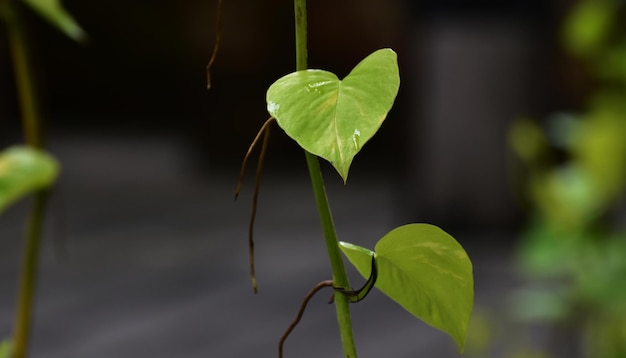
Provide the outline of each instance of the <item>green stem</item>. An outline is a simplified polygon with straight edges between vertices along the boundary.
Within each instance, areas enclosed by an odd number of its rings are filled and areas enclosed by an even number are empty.
[[[332,216],[328,202],[318,159],[315,155],[305,151],[307,163],[312,183],[317,206],[321,221],[328,253],[333,273],[333,278],[334,286],[343,288],[350,289],[349,283],[338,244]],[[343,347],[346,358],[356,358],[357,354],[352,331],[352,325],[350,313],[349,300],[347,296],[342,294],[335,294],[335,303],[338,323]]]
[[[305,70],[308,68],[308,60],[307,37],[307,13],[306,0],[294,0],[295,24],[295,35],[296,57],[296,71]]]
[[[33,72],[28,49],[25,28],[20,16],[19,11],[14,1],[7,0],[3,5],[3,9],[13,66],[17,92],[26,143],[36,148],[43,148],[43,143],[40,115],[33,77],[32,76]]]
[[[36,285],[37,267],[42,226],[48,194],[47,189],[36,193],[34,197],[34,201],[28,221],[24,245],[20,278],[19,287],[16,318],[14,324],[14,333],[12,345],[13,349],[12,358],[23,358],[27,356],[26,354],[30,336],[33,307]]]
[[[334,285],[346,289],[350,288],[337,238],[332,216],[328,201],[318,158],[305,150],[306,159],[324,235],[333,274]],[[340,334],[345,356],[349,358],[356,358],[357,354],[352,331],[349,303],[347,296],[340,294],[335,294],[335,303]],[[296,39],[296,70],[306,70],[308,66],[307,61],[307,21],[306,0],[294,0]]]
[[[29,216],[24,241],[24,245],[17,301],[17,310],[14,325],[12,358],[26,358],[29,341],[35,292],[40,240],[48,194],[48,190],[43,189],[34,194],[34,201]],[[35,89],[25,31],[18,9],[14,1],[9,0],[0,3],[6,25],[16,84],[26,145],[39,149],[43,148],[43,139]]]

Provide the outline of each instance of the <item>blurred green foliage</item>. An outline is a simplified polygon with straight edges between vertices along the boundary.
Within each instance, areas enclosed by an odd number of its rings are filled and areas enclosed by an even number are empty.
[[[54,183],[59,171],[59,165],[55,158],[43,151],[25,146],[15,146],[0,152],[0,214],[9,206],[23,197],[37,190],[49,187]]]
[[[83,42],[87,40],[87,35],[73,17],[67,11],[60,0],[19,0],[38,14],[49,23],[67,36],[78,42]],[[5,0],[0,2],[0,15],[6,19],[14,16],[14,4],[15,0]]]
[[[47,194],[43,189],[52,186],[59,172],[59,165],[55,158],[41,149],[43,145],[37,98],[34,88],[33,72],[24,23],[21,18],[21,3],[25,4],[62,32],[77,41],[84,41],[86,37],[85,33],[64,8],[59,0],[0,0],[0,18],[4,23],[9,45],[9,50],[12,60],[18,100],[20,107],[26,145],[12,147],[0,152],[0,213],[10,205],[29,194],[35,193],[33,208],[30,215],[25,240],[23,262],[18,294],[15,324],[12,341],[0,341],[0,358],[9,357],[25,357],[31,329],[32,306],[38,255],[38,250]]]
[[[575,325],[581,337],[579,350],[583,356],[610,358],[626,357],[626,226],[623,225],[626,187],[626,29],[623,25],[626,3],[612,0],[582,0],[575,5],[564,24],[563,41],[565,48],[584,63],[596,84],[582,113],[556,113],[542,125],[527,119],[518,121],[511,130],[509,142],[527,170],[526,192],[533,215],[523,235],[523,242],[519,252],[523,273],[532,280],[530,285],[517,292],[513,300],[516,316],[527,321],[559,322]]]
[[[626,39],[623,35],[624,9],[624,2],[619,0],[580,0],[570,13],[565,22],[562,35],[564,45],[569,52],[578,57],[586,60],[592,65],[596,75],[605,80],[611,80],[626,81]]]
[[[3,340],[5,341],[0,341],[0,358],[10,358],[10,352],[11,344],[9,340]]]

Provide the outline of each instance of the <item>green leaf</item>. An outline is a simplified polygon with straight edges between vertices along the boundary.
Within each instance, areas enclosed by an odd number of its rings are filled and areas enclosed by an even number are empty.
[[[333,73],[321,70],[308,70],[295,72],[281,78],[271,85],[266,95],[268,112],[275,118],[281,128],[304,149],[331,162],[345,182],[353,159],[363,146],[378,130],[394,103],[399,87],[399,73],[396,53],[390,49],[380,49],[363,60],[342,81]]]
[[[48,186],[52,184],[58,175],[59,167],[57,161],[52,157],[44,152],[27,147],[17,146],[8,149],[0,153],[0,212],[17,200],[31,192]]]
[[[11,341],[7,339],[7,340],[0,341],[0,358],[10,358],[11,350]]]
[[[395,228],[376,243],[376,256],[378,271],[378,278],[375,286],[415,316],[432,326],[447,333],[455,340],[461,351],[464,347],[468,325],[473,307],[474,298],[472,264],[464,249],[454,238],[436,226],[425,224],[410,224]],[[370,272],[371,251],[352,244],[341,242],[340,246],[343,252],[362,275],[367,278]]]
[[[28,5],[40,15],[58,29],[69,37],[79,42],[83,42],[87,36],[83,30],[69,13],[68,13],[59,0],[21,0]]]

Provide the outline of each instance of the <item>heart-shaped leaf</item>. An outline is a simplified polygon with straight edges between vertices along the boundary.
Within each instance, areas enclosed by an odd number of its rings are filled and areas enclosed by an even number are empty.
[[[0,213],[12,203],[29,193],[35,190],[49,186],[56,178],[59,170],[57,161],[47,153],[27,147],[18,146],[10,148],[0,153]]]
[[[454,238],[436,226],[425,224],[410,224],[396,228],[380,239],[375,248],[378,276],[375,286],[415,316],[434,327],[447,333],[455,340],[462,352],[464,347],[467,329],[473,307],[474,298],[472,264],[464,249]],[[370,277],[371,251],[356,245],[341,242],[340,247],[350,261],[365,278]]]
[[[74,19],[63,6],[59,0],[22,0],[49,22],[69,37],[79,42],[86,40],[86,34]]]
[[[390,49],[381,49],[370,55],[359,63],[344,80],[339,80],[335,74],[321,70],[308,70],[295,72],[281,78],[271,85],[267,92],[267,110],[274,117],[281,128],[304,149],[331,162],[345,182],[353,159],[363,146],[378,130],[394,103],[399,87],[399,75],[396,53]]]

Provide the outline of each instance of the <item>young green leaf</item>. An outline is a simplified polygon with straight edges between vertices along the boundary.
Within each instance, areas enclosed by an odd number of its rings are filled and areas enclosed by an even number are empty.
[[[66,35],[78,42],[83,42],[86,38],[86,34],[70,14],[68,13],[59,0],[21,0],[28,5],[40,15]]]
[[[468,325],[473,307],[474,298],[472,264],[465,251],[455,239],[436,226],[425,224],[410,224],[395,228],[376,243],[376,256],[378,271],[378,277],[375,286],[415,316],[432,326],[447,333],[455,340],[461,351],[464,347]],[[369,276],[371,251],[352,244],[341,242],[340,247],[350,261],[365,278]]]
[[[268,112],[274,117],[281,128],[304,149],[331,162],[345,182],[353,159],[367,141],[377,132],[392,107],[400,84],[396,53],[390,49],[382,49],[373,53],[359,63],[343,80],[339,80],[335,74],[321,70],[298,71],[282,77],[269,87],[266,95]]]
[[[38,150],[27,147],[18,146],[7,149],[0,153],[0,213],[12,203],[31,192],[48,186],[52,184],[56,178],[59,170],[57,161],[48,154]]]

